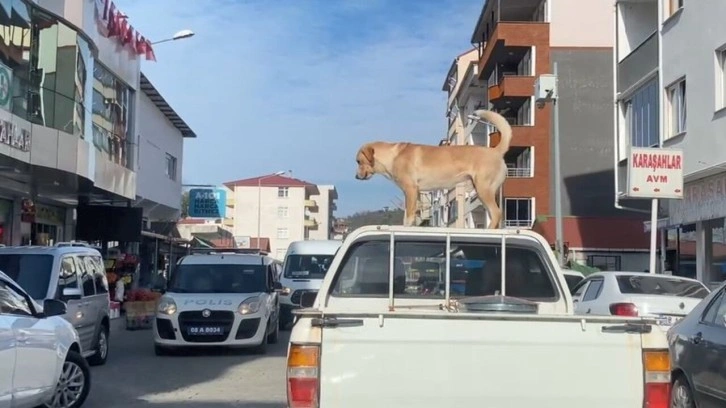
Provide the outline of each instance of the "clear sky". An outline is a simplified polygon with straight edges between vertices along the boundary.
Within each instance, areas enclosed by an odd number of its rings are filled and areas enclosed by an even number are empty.
[[[165,38],[182,29],[192,29],[195,37],[156,45],[157,62],[142,62],[142,70],[199,137],[185,142],[183,173],[184,183],[215,184],[290,169],[294,176],[314,183],[336,185],[339,195],[337,217],[358,211],[380,209],[403,195],[391,182],[380,176],[366,182],[355,180],[355,153],[362,143],[377,140],[436,144],[446,134],[445,95],[441,88],[454,57],[472,47],[469,41],[484,0],[115,0],[135,28],[154,41]]]

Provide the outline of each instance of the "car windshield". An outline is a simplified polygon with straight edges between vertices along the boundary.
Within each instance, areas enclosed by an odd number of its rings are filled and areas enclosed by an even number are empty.
[[[620,275],[616,277],[621,294],[628,294],[659,295],[668,296],[674,296],[696,298],[703,299],[709,294],[709,290],[701,283],[674,277],[632,275]]]
[[[168,291],[179,293],[250,293],[263,292],[267,290],[266,265],[216,264],[183,264],[178,266],[172,276]]]
[[[10,277],[34,299],[43,299],[47,296],[48,288],[52,270],[53,260],[53,256],[44,254],[0,254],[0,270]]]
[[[289,255],[286,260],[285,263],[284,277],[291,279],[323,279],[335,255]]]

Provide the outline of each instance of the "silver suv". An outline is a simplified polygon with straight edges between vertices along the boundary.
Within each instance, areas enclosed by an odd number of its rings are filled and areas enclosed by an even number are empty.
[[[110,306],[109,289],[103,260],[99,251],[89,246],[71,246],[59,245],[54,247],[27,246],[9,247],[0,247],[0,270],[9,276],[35,300],[42,304],[45,299],[57,299],[67,303],[67,312],[63,317],[74,326],[80,337],[82,353],[91,365],[104,365],[109,353]]]

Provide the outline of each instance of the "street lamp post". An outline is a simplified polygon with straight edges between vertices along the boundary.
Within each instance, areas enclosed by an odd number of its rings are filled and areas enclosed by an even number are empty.
[[[151,42],[151,45],[155,45],[161,43],[189,38],[195,35],[193,31],[188,29],[184,29],[184,30],[179,31],[176,33],[170,38],[165,39],[153,42]]]
[[[262,180],[272,177],[292,173],[288,170],[286,171],[279,171],[269,175],[258,178],[258,190],[257,217],[257,245],[258,249],[261,249],[261,198],[261,184]]]
[[[538,107],[543,109],[547,102],[553,103],[553,154],[554,158],[555,212],[556,236],[555,241],[555,247],[560,267],[564,267],[563,221],[562,216],[561,188],[560,153],[559,117],[558,88],[558,65],[556,61],[553,64],[553,74],[545,74],[538,77],[535,83],[535,95]]]

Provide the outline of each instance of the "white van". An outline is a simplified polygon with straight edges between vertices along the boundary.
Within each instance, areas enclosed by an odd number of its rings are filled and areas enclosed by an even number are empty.
[[[283,272],[280,278],[280,282],[283,288],[280,294],[280,329],[286,329],[293,320],[292,310],[300,307],[300,300],[303,292],[317,292],[336,252],[343,242],[339,240],[311,240],[307,241],[295,241],[290,244],[284,261]]]

